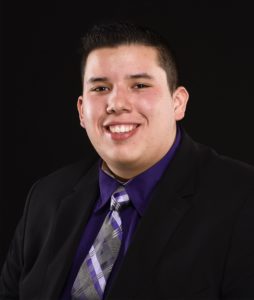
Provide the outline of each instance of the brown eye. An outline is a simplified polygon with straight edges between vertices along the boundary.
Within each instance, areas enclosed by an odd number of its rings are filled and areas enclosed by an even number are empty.
[[[148,85],[141,83],[139,83],[135,85],[134,88],[137,89],[141,89],[149,87]]]
[[[109,89],[109,88],[104,86],[101,86],[93,88],[92,87],[91,91],[100,92],[108,91]]]

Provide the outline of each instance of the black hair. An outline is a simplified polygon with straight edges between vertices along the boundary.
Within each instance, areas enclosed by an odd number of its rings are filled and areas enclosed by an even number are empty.
[[[158,63],[165,71],[167,75],[167,79],[170,90],[172,92],[178,87],[178,72],[175,57],[171,48],[167,40],[162,36],[150,28],[127,22],[115,22],[113,23],[95,25],[89,30],[88,30],[82,39],[81,60],[81,68],[82,82],[84,77],[84,72],[88,55],[92,51],[96,49],[110,47],[116,47],[122,45],[129,45],[134,44],[154,47],[157,51],[158,55]]]

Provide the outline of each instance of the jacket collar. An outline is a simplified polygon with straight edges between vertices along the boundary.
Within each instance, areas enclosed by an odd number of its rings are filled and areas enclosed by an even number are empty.
[[[82,233],[92,211],[99,194],[98,185],[98,164],[95,164],[78,183],[69,194],[62,198],[60,202],[50,236],[49,246],[50,245],[48,260],[48,266],[41,294],[41,299],[58,299],[63,287],[69,271]]]

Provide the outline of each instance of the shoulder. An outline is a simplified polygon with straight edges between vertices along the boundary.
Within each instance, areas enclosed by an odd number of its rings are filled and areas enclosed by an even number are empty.
[[[95,160],[82,160],[72,164],[67,165],[40,179],[32,186],[28,194],[23,212],[23,221],[25,225],[26,231],[31,232],[37,232],[37,238],[33,240],[43,239],[45,235],[43,234],[51,232],[52,221],[56,219],[59,208],[64,200],[75,194],[74,191],[77,186],[86,182],[93,176],[96,181],[96,176],[98,176],[98,159]],[[27,235],[30,236],[30,233]]]
[[[214,149],[210,146],[199,143],[195,141],[185,132],[183,132],[182,145],[180,152],[182,153],[180,156],[182,162],[184,159],[186,165],[191,165],[193,171],[194,169],[198,172],[201,183],[209,182],[210,186],[214,185],[214,186],[223,184],[224,186],[228,185],[233,191],[235,187],[242,186],[247,187],[253,189],[254,185],[254,166],[242,161],[234,159],[229,156],[223,155],[219,153]]]
[[[69,164],[58,169],[44,177],[40,178],[32,187],[29,193],[28,198],[43,198],[44,200],[49,199],[56,199],[70,193],[73,189],[79,182],[90,170],[95,169],[94,175],[98,169],[98,165],[99,161],[97,157],[89,160],[84,159],[71,164]]]
[[[241,179],[241,181],[246,180],[252,180],[253,183],[254,175],[254,166],[250,165],[243,161],[237,160],[225,155],[223,155],[217,152],[212,148],[205,146],[202,145],[202,151],[206,153],[207,156],[209,156],[209,161],[208,166],[210,170],[216,172],[218,177],[226,179],[225,176],[227,176],[227,178],[232,178]]]
[[[254,166],[251,165],[243,161],[241,161],[219,153],[211,147],[194,142],[199,156],[200,172],[201,177],[205,180],[209,181],[210,185],[222,184],[229,187],[232,191],[240,187],[254,190]]]

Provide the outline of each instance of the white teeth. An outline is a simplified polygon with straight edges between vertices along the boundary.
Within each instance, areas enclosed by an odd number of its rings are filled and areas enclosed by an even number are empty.
[[[109,125],[109,130],[113,133],[123,133],[132,131],[132,130],[137,127],[134,125],[111,125],[110,127]]]

